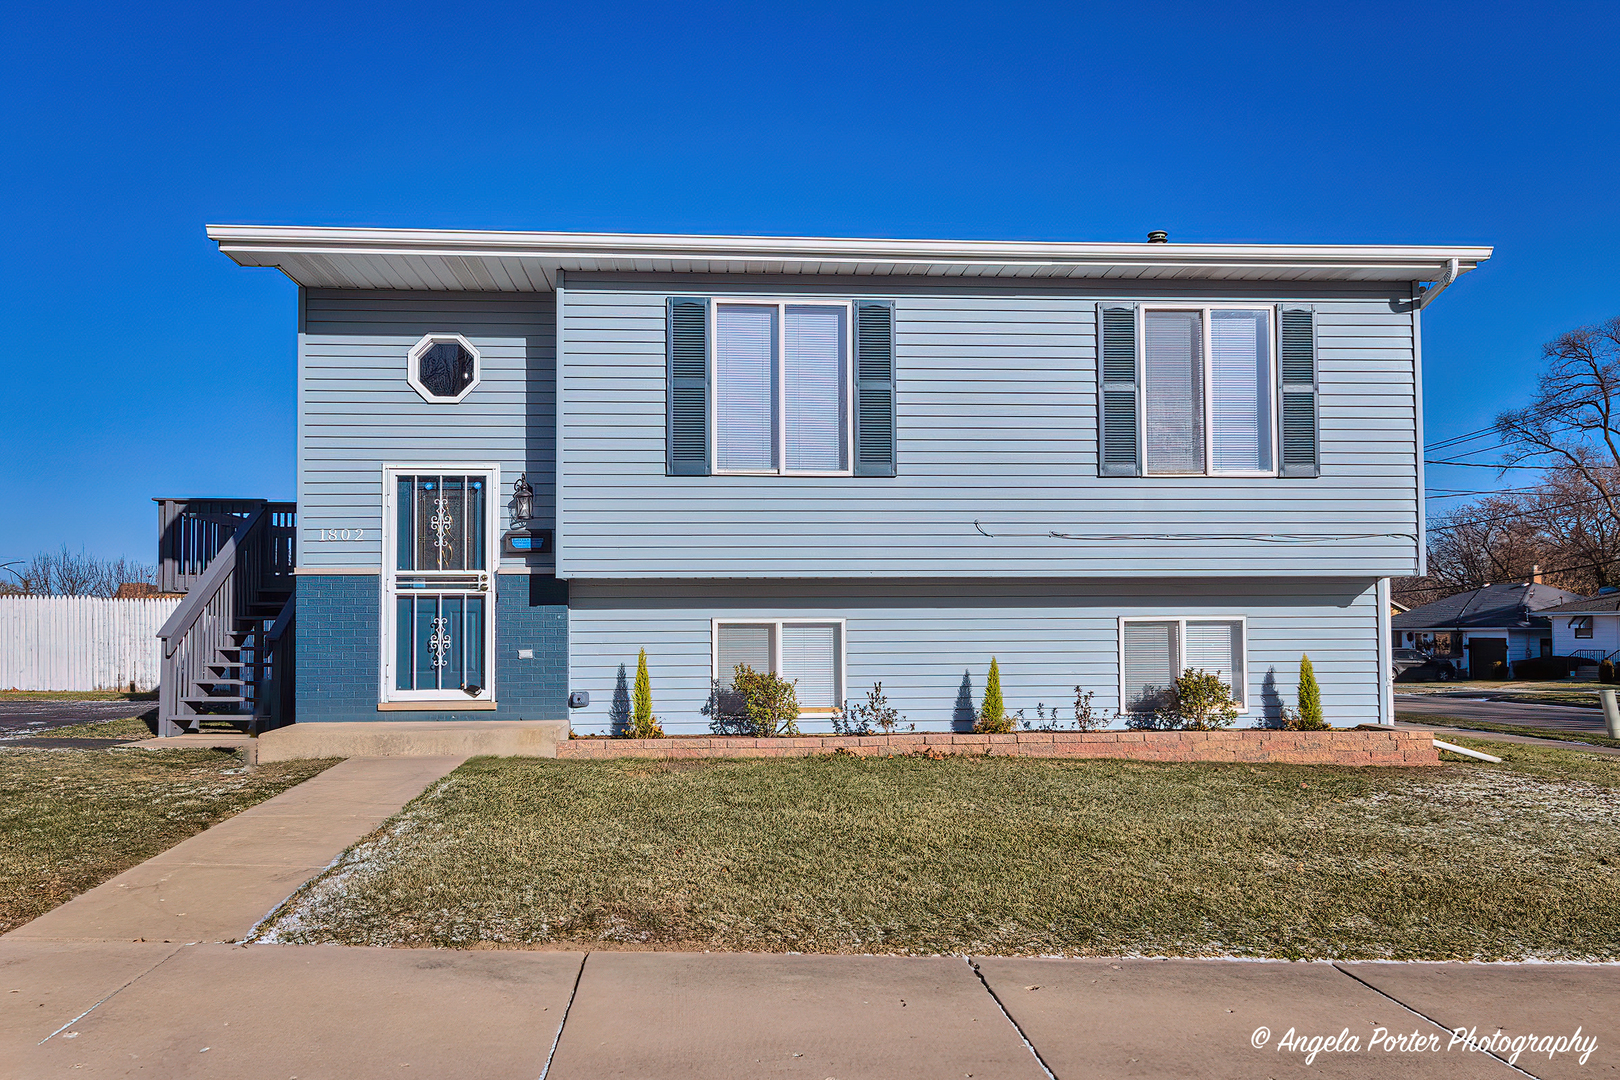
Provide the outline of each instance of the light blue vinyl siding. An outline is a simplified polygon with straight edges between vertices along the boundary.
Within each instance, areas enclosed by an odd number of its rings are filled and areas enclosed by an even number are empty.
[[[302,305],[298,483],[300,568],[377,567],[380,559],[381,469],[384,463],[496,462],[501,468],[501,489],[496,495],[498,529],[508,527],[511,484],[525,471],[535,492],[536,526],[550,527],[554,509],[554,297],[550,294],[464,294],[306,290]],[[407,351],[427,332],[459,332],[481,352],[481,383],[461,402],[455,405],[426,403],[406,382]],[[319,541],[321,529],[363,529],[362,541]],[[550,559],[533,559],[533,566],[550,571]]]
[[[1382,286],[1248,289],[1107,285],[1009,288],[868,280],[843,283],[570,276],[566,292],[559,489],[562,576],[574,578],[1003,576],[1102,577],[1259,575],[1369,577],[1411,574],[1417,561],[1417,459],[1412,318]],[[899,465],[895,478],[673,477],[665,475],[665,298],[670,295],[879,296],[895,298]],[[1097,477],[1095,314],[1098,299],[1310,303],[1317,309],[1322,477],[1311,479],[1188,477]],[[1218,538],[1236,535],[1356,536],[1305,544]]]
[[[1123,617],[1247,617],[1249,712],[1238,724],[1250,727],[1264,711],[1267,672],[1273,670],[1281,703],[1294,708],[1300,655],[1312,657],[1328,720],[1337,726],[1377,721],[1380,677],[1375,583],[1367,580],[1254,578],[1246,581],[827,581],[809,582],[575,581],[570,594],[570,689],[590,691],[592,704],[570,715],[575,731],[606,732],[620,664],[633,681],[639,648],[647,651],[655,712],[669,734],[707,732],[702,710],[711,672],[712,618],[845,618],[848,698],[858,701],[879,680],[892,703],[922,730],[949,730],[964,672],[971,677],[973,709],[979,704],[990,659],[997,656],[1007,707],[1034,719],[1037,702],[1071,717],[1075,685],[1094,692],[1094,707],[1111,717],[1118,707],[1118,618]]]

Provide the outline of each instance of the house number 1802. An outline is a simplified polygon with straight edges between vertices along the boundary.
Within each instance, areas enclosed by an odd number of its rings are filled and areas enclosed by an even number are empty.
[[[364,534],[366,530],[355,528],[331,529],[322,528],[318,530],[318,541],[360,541],[365,539]]]

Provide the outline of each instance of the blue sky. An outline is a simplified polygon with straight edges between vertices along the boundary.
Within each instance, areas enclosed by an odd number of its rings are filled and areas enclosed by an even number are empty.
[[[293,496],[295,286],[274,271],[237,269],[204,239],[205,222],[1134,241],[1161,227],[1176,241],[1495,244],[1498,255],[1425,313],[1427,435],[1431,441],[1477,428],[1525,395],[1543,342],[1565,329],[1620,313],[1620,88],[1611,72],[1620,5],[1273,4],[967,5],[242,5],[102,7],[10,4],[0,54],[1,311],[12,336],[0,421],[9,467],[0,474],[0,562],[64,543],[102,555],[153,558],[156,494]],[[1455,489],[1494,483],[1492,471],[1436,469],[1430,486]]]

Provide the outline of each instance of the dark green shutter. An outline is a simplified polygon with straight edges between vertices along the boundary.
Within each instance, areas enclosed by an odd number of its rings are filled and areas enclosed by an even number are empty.
[[[1137,306],[1105,303],[1098,306],[1098,403],[1099,431],[1098,448],[1099,476],[1140,476],[1138,413]]]
[[[672,475],[707,475],[709,471],[708,433],[709,367],[709,304],[707,298],[671,297],[668,301],[667,328],[667,474]]]
[[[1317,362],[1314,310],[1308,307],[1280,307],[1279,312],[1279,392],[1281,416],[1281,477],[1315,477],[1319,475]]]
[[[856,373],[856,459],[853,472],[857,476],[892,477],[896,475],[896,385],[893,302],[885,301],[857,301],[855,305]]]

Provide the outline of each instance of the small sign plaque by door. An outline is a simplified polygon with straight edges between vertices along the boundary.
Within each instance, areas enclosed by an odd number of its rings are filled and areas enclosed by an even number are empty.
[[[548,555],[553,553],[553,531],[548,529],[539,530],[513,529],[504,534],[502,540],[502,551],[508,555]]]

